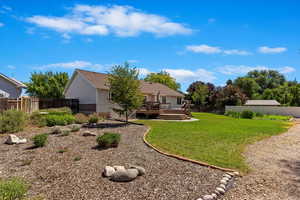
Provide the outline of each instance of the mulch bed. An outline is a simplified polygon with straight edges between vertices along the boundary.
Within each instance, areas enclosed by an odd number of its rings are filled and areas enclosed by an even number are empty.
[[[133,124],[125,126],[122,122],[106,121],[100,124],[97,128],[90,128],[89,130],[99,135],[105,132],[113,132],[121,134],[121,141],[118,147],[109,149],[101,150],[96,148],[96,137],[83,137],[82,133],[86,128],[82,128],[80,132],[72,133],[68,136],[61,137],[56,135],[50,135],[46,147],[33,149],[31,141],[26,144],[18,145],[9,145],[3,144],[7,138],[4,134],[0,136],[0,177],[9,177],[18,176],[23,177],[30,183],[31,187],[28,196],[42,196],[49,200],[107,200],[146,200],[154,200],[173,199],[175,200],[196,199],[203,195],[213,192],[223,174],[222,171],[217,170],[182,161],[162,155],[145,145],[142,139],[147,127]],[[139,177],[132,182],[124,183],[120,183],[112,182],[107,179],[102,177],[103,168],[107,165],[123,165],[127,167],[131,164],[143,166],[146,170],[146,175]],[[40,133],[48,132],[49,128],[27,128],[27,130],[16,134],[17,136],[24,137],[28,139],[34,135]],[[62,153],[57,152],[64,149],[66,152]]]

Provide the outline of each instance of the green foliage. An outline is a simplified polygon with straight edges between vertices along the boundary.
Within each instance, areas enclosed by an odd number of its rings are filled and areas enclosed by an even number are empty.
[[[0,114],[0,133],[8,133],[6,132],[12,133],[20,131],[22,131],[26,124],[26,116],[23,112],[15,110],[8,110],[1,113]]]
[[[45,109],[40,110],[40,112],[44,112],[49,114],[50,115],[61,115],[72,114],[72,110],[68,107],[63,107],[59,108],[55,108]]]
[[[255,112],[255,117],[264,117],[264,114],[259,112]]]
[[[44,117],[46,121],[47,126],[51,127],[52,126],[57,126],[55,125],[63,126],[71,124],[75,122],[75,117],[73,115],[67,114],[63,114],[65,115],[45,115]]]
[[[113,102],[119,105],[120,109],[118,109],[118,113],[125,114],[126,120],[127,122],[128,120],[128,113],[138,108],[142,105],[143,97],[140,90],[140,82],[138,79],[138,72],[135,68],[131,68],[128,63],[125,63],[123,67],[119,65],[113,67],[109,74],[108,81],[110,89],[111,99]]]
[[[35,147],[44,147],[46,145],[48,138],[48,134],[44,133],[45,134],[39,134],[34,136],[32,139]]]
[[[65,129],[63,130],[62,131],[62,132],[60,136],[66,136],[70,135],[71,130]]]
[[[84,114],[80,113],[79,113],[74,116],[75,118],[75,123],[78,124],[83,124],[88,122],[89,121],[89,117]]]
[[[240,88],[240,89],[248,98],[253,99],[258,91],[259,91],[260,87],[256,82],[254,79],[246,77],[239,77],[234,81],[234,85]]]
[[[31,96],[35,96],[41,98],[62,98],[64,97],[63,92],[66,85],[69,79],[67,73],[63,72],[59,72],[55,73],[51,72],[39,73],[35,72],[31,74],[30,82],[26,84],[27,86],[27,93]]]
[[[73,132],[78,132],[80,130],[81,126],[76,124],[72,124],[74,125],[70,125],[69,127],[72,133]]]
[[[227,116],[235,118],[240,118],[241,113],[240,112],[230,111],[226,111],[224,115]]]
[[[104,135],[100,136],[98,136],[96,140],[98,144],[99,147],[107,148],[112,147],[117,147],[120,141],[121,136],[119,135],[121,134],[113,133],[104,133]]]
[[[208,86],[203,84],[201,85],[197,85],[194,92],[193,91],[192,98],[193,102],[194,102],[199,105],[205,105],[207,103],[206,100],[208,96],[209,93]]]
[[[240,117],[244,119],[253,119],[254,115],[254,112],[253,112],[249,110],[245,110],[241,112]]]
[[[89,124],[98,123],[99,119],[98,115],[94,113],[95,114],[92,114],[90,115],[88,120]]]
[[[6,179],[0,179],[0,199],[3,200],[19,200],[23,199],[28,189],[28,185],[22,179],[18,178],[11,178],[11,179],[4,180]]]
[[[151,73],[146,76],[144,80],[150,82],[156,83],[160,83],[165,85],[172,89],[177,90],[181,89],[180,88],[180,84],[176,82],[176,81],[172,76],[171,78],[170,74],[165,71],[162,71],[158,73]]]
[[[245,120],[237,119],[220,115],[205,113],[192,113],[194,118],[200,119],[197,121],[187,123],[177,122],[151,121],[147,120],[139,122],[151,127],[151,130],[145,139],[157,148],[166,152],[186,157],[192,159],[208,163],[217,166],[235,169],[245,172],[249,169],[246,163],[243,154],[246,146],[262,139],[285,132],[290,125],[287,122],[271,120],[263,120],[259,119]]]
[[[82,159],[81,156],[76,156],[74,159],[74,161],[78,161]]]
[[[39,127],[43,127],[47,126],[47,122],[44,116],[45,116],[45,114],[41,114],[40,111],[37,111],[33,112],[30,116],[30,123],[33,125],[35,125]]]

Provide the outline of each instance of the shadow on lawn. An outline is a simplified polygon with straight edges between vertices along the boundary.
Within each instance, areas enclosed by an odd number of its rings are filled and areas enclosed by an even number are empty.
[[[133,122],[129,122],[127,123],[123,121],[118,121],[120,120],[116,121],[116,123],[103,123],[91,124],[87,124],[82,127],[87,128],[116,128],[125,127],[131,125],[144,125],[142,124]]]
[[[280,164],[283,165],[284,168],[283,173],[289,175],[290,179],[290,182],[288,183],[283,183],[281,184],[286,184],[286,188],[290,195],[293,196],[297,197],[297,199],[300,199],[300,160],[288,160],[282,159],[284,160],[280,160]]]

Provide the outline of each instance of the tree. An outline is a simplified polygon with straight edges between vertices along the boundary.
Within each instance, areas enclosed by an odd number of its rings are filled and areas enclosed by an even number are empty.
[[[208,86],[204,84],[198,85],[197,85],[195,90],[192,95],[192,99],[196,104],[204,106],[207,102],[206,101],[207,98],[209,93]]]
[[[239,88],[233,85],[227,85],[227,86],[220,88],[218,88],[218,90],[216,93],[216,97],[217,101],[216,106],[218,109],[225,109],[223,108],[227,105],[242,105],[246,100],[247,99],[245,94],[243,94]]]
[[[42,72],[37,73],[37,72],[32,73],[30,79],[29,83],[26,83],[27,87],[27,93],[31,96],[33,96],[41,98],[63,98],[64,96],[63,92],[66,85],[69,80],[68,74],[64,72],[60,72],[54,73],[49,71],[49,72],[42,73]]]
[[[259,90],[260,88],[259,86],[253,78],[243,77],[239,77],[234,81],[234,85],[240,88],[240,89],[248,98],[253,99],[253,98],[258,95],[256,94]]]
[[[165,85],[172,89],[177,90],[181,89],[180,88],[180,84],[176,82],[176,81],[172,76],[171,78],[170,74],[165,71],[162,71],[158,73],[151,73],[146,76],[144,80],[149,82],[160,83]]]
[[[114,103],[118,104],[120,108],[116,109],[115,110],[122,114],[125,114],[126,122],[128,122],[128,114],[142,105],[143,97],[140,90],[140,82],[138,79],[138,70],[135,68],[131,68],[127,62],[123,65],[125,66],[117,65],[113,67],[109,74],[108,81],[110,89],[111,98]]]

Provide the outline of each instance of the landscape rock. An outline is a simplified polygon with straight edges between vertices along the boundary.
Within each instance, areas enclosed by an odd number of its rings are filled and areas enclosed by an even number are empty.
[[[128,182],[134,180],[138,175],[138,170],[136,169],[129,169],[125,170],[118,170],[113,174],[112,175],[110,178],[110,180],[118,182]]]
[[[227,181],[223,179],[219,182],[222,184],[226,185],[227,183]]]
[[[25,139],[21,139],[15,135],[14,134],[10,134],[7,139],[5,143],[7,144],[11,144],[9,145],[14,144],[23,144],[27,142],[27,140]]]
[[[215,200],[217,198],[217,194],[213,193],[211,195]]]
[[[104,169],[103,175],[106,177],[111,177],[116,171],[113,167],[109,166],[106,166]]]
[[[144,175],[146,171],[145,168],[141,167],[142,166],[131,165],[130,168],[133,169],[137,169],[139,173],[138,172],[138,176],[140,176]]]
[[[221,194],[225,194],[225,190],[223,188],[217,187],[216,190],[217,191]]]
[[[94,133],[89,131],[85,131],[84,133],[83,131],[83,136],[87,137],[88,136],[96,136],[98,135]]]
[[[214,199],[212,195],[205,195],[204,197],[203,195],[203,200],[213,200]]]
[[[224,176],[222,177],[230,179],[233,177],[228,174],[224,174]]]
[[[53,128],[52,126],[51,133],[52,134],[61,134],[63,130],[62,129],[60,126],[54,126]]]
[[[220,184],[219,187],[225,190],[226,188],[227,187],[223,184]]]
[[[123,166],[113,166],[113,168],[117,171],[126,171],[125,167]]]

